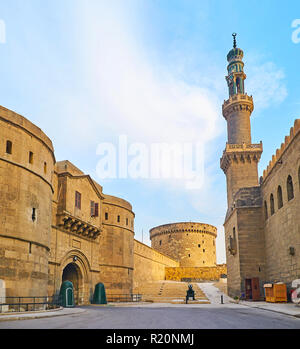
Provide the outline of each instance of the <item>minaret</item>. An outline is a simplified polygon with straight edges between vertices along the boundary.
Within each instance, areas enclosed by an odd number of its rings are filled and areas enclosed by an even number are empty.
[[[246,75],[244,72],[244,67],[243,58],[244,54],[242,50],[236,46],[236,34],[234,33],[233,47],[227,55],[228,65],[228,76],[226,76],[229,92],[229,99],[225,101],[222,108],[224,117],[227,122],[228,140],[225,150],[221,159],[221,167],[226,176],[227,184],[228,214],[234,206],[234,194],[241,188],[258,186],[258,171],[257,167],[262,151],[262,143],[258,144],[252,144],[251,139],[251,132],[250,117],[254,109],[253,98],[245,93],[245,83]]]

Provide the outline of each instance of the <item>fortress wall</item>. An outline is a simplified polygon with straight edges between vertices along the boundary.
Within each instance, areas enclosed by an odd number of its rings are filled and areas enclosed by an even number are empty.
[[[276,153],[264,174],[262,186],[263,202],[263,206],[267,205],[267,216],[264,208],[265,251],[266,255],[266,271],[267,281],[273,282],[278,281],[285,282],[289,286],[292,281],[299,278],[300,274],[300,218],[299,214],[300,210],[300,118],[291,129],[290,135],[286,137],[284,142],[281,147]],[[291,175],[293,187],[293,198],[288,199],[288,192],[287,179]],[[281,186],[282,196],[282,208],[279,204],[280,199],[278,193],[278,186]],[[274,213],[271,212],[271,194],[273,195],[274,205]],[[291,254],[290,247],[294,247],[294,254]]]
[[[221,265],[217,265],[214,267],[166,267],[166,280],[178,281],[182,281],[185,279],[190,279],[191,281],[210,280],[208,281],[215,280],[219,280],[222,274],[227,275],[227,268],[225,263]]]
[[[134,213],[130,204],[125,200],[104,194],[104,199],[102,209],[102,218],[103,230],[101,234],[99,249],[99,263],[100,267],[99,282],[103,282],[106,288],[107,294],[127,294],[132,293],[133,283],[134,253]]]
[[[153,228],[150,231],[151,246],[156,250],[178,261],[182,267],[208,267],[216,265],[216,246],[215,241],[217,234],[217,230],[215,227],[208,224],[188,222],[178,223],[168,224]]]
[[[53,191],[52,182],[55,161],[52,144],[48,137],[37,127],[23,117],[0,106],[0,195],[2,199],[0,203],[0,279],[5,279],[7,296],[36,296],[47,294],[48,270],[48,261],[50,246],[51,220],[51,207]],[[10,150],[7,149],[7,141],[10,141],[12,146]],[[29,152],[33,153],[32,164],[29,160]]]
[[[133,276],[134,284],[134,290],[138,289],[139,285],[148,282],[163,280],[165,280],[165,271],[167,267],[179,267],[179,263],[173,259],[163,254],[140,242],[141,241],[134,240],[134,272]]]

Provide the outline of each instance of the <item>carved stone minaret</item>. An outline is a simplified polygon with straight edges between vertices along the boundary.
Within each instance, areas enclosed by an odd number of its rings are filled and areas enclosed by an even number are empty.
[[[222,108],[224,117],[227,122],[228,137],[228,141],[221,160],[220,165],[226,176],[227,184],[228,213],[234,205],[234,196],[237,191],[242,188],[258,186],[258,171],[257,166],[261,156],[262,150],[262,143],[258,144],[252,144],[251,137],[251,132],[250,117],[254,109],[253,98],[245,93],[245,84],[246,74],[244,73],[243,52],[241,49],[236,47],[236,34],[233,34],[234,40],[233,49],[227,54],[228,66],[228,75],[226,78],[229,90],[229,99],[225,101]]]

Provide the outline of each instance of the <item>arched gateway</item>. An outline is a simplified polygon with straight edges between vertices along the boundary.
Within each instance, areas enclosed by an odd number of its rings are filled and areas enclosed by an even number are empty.
[[[62,276],[62,283],[66,281],[68,281],[72,282],[74,290],[74,301],[76,305],[80,304],[81,302],[81,296],[83,285],[82,275],[80,270],[78,266],[74,263],[70,263],[64,268]]]
[[[74,291],[74,299],[75,305],[79,305],[89,303],[90,291],[89,279],[87,270],[90,270],[89,263],[84,255],[77,251],[69,251],[62,262],[61,266],[61,284],[66,281],[72,282]]]

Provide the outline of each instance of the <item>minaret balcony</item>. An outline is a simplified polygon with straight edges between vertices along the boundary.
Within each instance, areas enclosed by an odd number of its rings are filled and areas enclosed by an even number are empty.
[[[251,163],[252,161],[259,162],[261,155],[263,151],[263,145],[261,141],[259,144],[245,144],[247,143],[239,144],[231,144],[227,143],[221,159],[220,160],[220,166],[226,175],[227,170],[232,162],[237,163],[243,163],[247,162]]]
[[[238,94],[231,95],[229,99],[224,101],[222,108],[224,118],[227,119],[227,116],[232,113],[239,111],[243,111],[245,110],[249,112],[250,114],[253,112],[254,108],[253,97],[246,94],[236,93]]]

